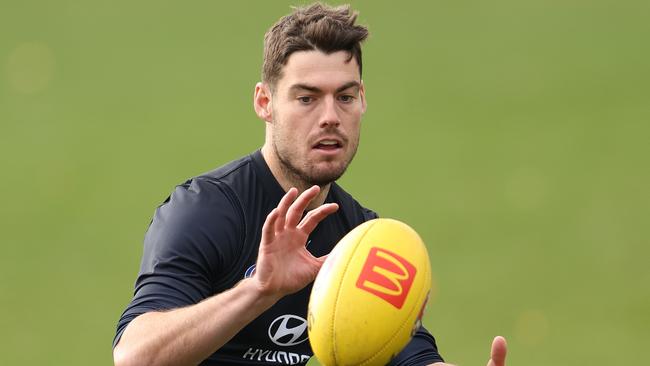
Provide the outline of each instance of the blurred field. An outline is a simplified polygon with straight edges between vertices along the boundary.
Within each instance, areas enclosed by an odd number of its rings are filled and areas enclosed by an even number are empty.
[[[650,336],[650,224],[650,1],[406,1],[399,5],[369,1],[352,2],[373,34],[364,49],[364,76],[369,104],[358,157],[341,183],[368,207],[412,224],[428,243],[438,290],[430,304],[425,322],[448,360],[462,365],[485,365],[492,336],[500,334],[509,338],[511,365],[642,364]],[[251,96],[260,72],[263,32],[290,8],[288,2],[146,1],[0,1],[0,274],[0,365],[111,365],[111,343],[117,318],[129,300],[140,259],[142,238],[154,210],[177,183],[256,149],[263,141],[263,125],[253,114]]]

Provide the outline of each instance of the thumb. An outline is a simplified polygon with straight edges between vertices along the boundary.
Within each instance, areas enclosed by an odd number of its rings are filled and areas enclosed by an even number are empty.
[[[317,258],[319,262],[324,263],[327,259],[329,256],[329,254],[327,254]]]
[[[330,254],[328,254],[317,258],[315,258],[315,262],[318,266],[319,272],[322,267],[329,255]]]
[[[491,357],[487,365],[488,366],[505,366],[505,362],[507,350],[507,344],[505,338],[500,336],[496,336],[493,341],[491,348]]]

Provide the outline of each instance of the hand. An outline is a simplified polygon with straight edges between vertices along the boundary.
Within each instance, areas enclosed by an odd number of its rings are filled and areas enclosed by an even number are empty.
[[[491,357],[488,362],[487,366],[505,366],[505,362],[507,350],[507,344],[505,338],[498,336],[493,339],[491,350]],[[429,366],[453,366],[453,365],[445,363],[436,363]]]
[[[290,189],[281,200],[277,207],[269,213],[263,227],[255,274],[253,277],[262,293],[266,295],[284,296],[295,292],[303,288],[314,280],[326,257],[316,258],[305,248],[305,244],[310,234],[322,219],[338,210],[338,205],[334,203],[322,205],[309,212],[301,219],[303,213],[311,201],[319,194],[320,190],[319,186],[313,186],[298,196],[298,190],[294,188]]]

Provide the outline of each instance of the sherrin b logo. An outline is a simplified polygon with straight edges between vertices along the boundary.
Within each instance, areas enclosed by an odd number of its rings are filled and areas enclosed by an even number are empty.
[[[399,255],[385,249],[377,247],[372,247],[370,251],[356,283],[356,287],[379,297],[399,309],[403,306],[412,284],[416,273],[416,268],[410,263]]]

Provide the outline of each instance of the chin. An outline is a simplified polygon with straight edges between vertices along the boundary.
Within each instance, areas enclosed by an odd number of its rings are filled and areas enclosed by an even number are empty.
[[[306,174],[305,174],[309,179],[309,183],[316,185],[323,186],[333,182],[337,180],[345,173],[347,167],[347,163],[346,165],[335,167],[330,167],[327,169],[314,169]]]

